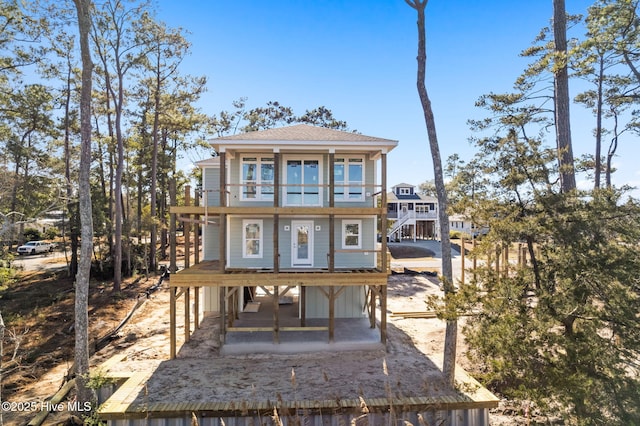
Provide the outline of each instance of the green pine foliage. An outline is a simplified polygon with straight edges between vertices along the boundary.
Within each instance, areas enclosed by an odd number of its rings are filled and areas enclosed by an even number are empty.
[[[605,191],[588,194],[560,196],[551,193],[536,201],[541,210],[502,218],[500,228],[493,228],[490,237],[477,249],[481,259],[488,254],[495,256],[495,242],[513,245],[531,240],[534,256],[527,264],[496,271],[493,263],[484,263],[476,272],[476,280],[460,290],[466,301],[481,312],[465,329],[472,356],[484,365],[485,380],[496,391],[517,398],[531,400],[555,411],[561,407],[580,424],[640,424],[640,382],[638,378],[640,345],[640,205],[631,200],[623,202],[619,194]]]

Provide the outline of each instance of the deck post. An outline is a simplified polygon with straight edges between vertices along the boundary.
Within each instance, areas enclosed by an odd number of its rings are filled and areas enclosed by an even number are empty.
[[[219,265],[221,273],[225,273],[226,267],[226,243],[227,221],[227,215],[223,213],[220,214],[219,233],[219,253],[220,263]],[[226,179],[226,152],[222,151],[220,154],[220,207],[227,207],[227,203],[226,190],[227,186]]]
[[[170,213],[169,227],[170,251],[170,261],[169,270],[170,274],[174,274],[177,270],[176,233],[176,213]],[[172,206],[176,206],[176,183],[175,179],[171,179],[169,183],[169,187],[170,201]]]
[[[184,328],[185,338],[184,342],[186,343],[190,341],[190,287],[186,287],[184,290]]]
[[[329,343],[334,342],[335,336],[335,288],[332,284],[329,287]]]
[[[381,155],[381,212],[380,216],[381,220],[380,229],[381,236],[382,264],[381,269],[388,274],[390,272],[387,268],[387,155],[385,151]],[[381,313],[380,324],[381,343],[386,344],[387,336],[387,285],[382,285],[380,292]]]
[[[170,296],[170,359],[176,359],[176,293],[177,287],[169,286]]]
[[[335,272],[335,215],[331,214],[329,216],[329,251],[328,268],[329,272]],[[332,208],[335,206],[335,172],[334,168],[335,160],[335,154],[333,150],[330,150],[329,155],[329,207]]]
[[[196,220],[194,226],[194,263],[197,264],[200,262],[200,221],[201,219],[200,215],[195,215],[194,217]],[[200,203],[200,195],[197,189],[194,193],[194,206],[199,207]]]
[[[379,286],[371,286],[370,289],[370,304],[369,308],[370,322],[370,328],[373,328],[372,329],[376,327],[376,298],[379,291]]]
[[[222,346],[225,342],[226,330],[225,313],[226,315],[226,286],[222,285],[219,288],[219,302],[220,308],[219,306],[220,314],[220,343]]]
[[[194,330],[199,328],[200,325],[199,320],[199,313],[200,305],[199,307],[200,291],[200,287],[194,287]]]
[[[279,287],[274,285],[273,304],[274,315],[273,319],[274,323],[273,324],[273,343],[278,344],[280,340],[279,337]]]
[[[301,315],[301,319],[300,324],[302,327],[306,326],[306,286],[302,285],[300,287],[299,302]]]
[[[169,288],[170,292],[170,359],[175,359],[176,355],[176,287],[171,286],[171,277],[176,273],[177,267],[176,259],[177,255],[176,250],[176,213],[170,213],[170,218],[169,223],[170,231],[169,235],[170,241],[170,262],[169,266],[170,278],[170,284]],[[176,184],[175,179],[171,179],[169,183],[169,192],[171,205],[176,205]]]
[[[279,271],[279,220],[280,216],[278,214],[274,214],[273,219],[273,270],[276,275]],[[274,152],[274,194],[273,207],[279,207],[280,189],[280,156],[279,152]]]
[[[190,255],[191,237],[191,215],[186,215],[186,220],[183,221],[184,250],[184,268],[186,269],[190,267],[191,261]],[[191,186],[186,184],[185,189],[185,207],[189,207],[191,203]]]

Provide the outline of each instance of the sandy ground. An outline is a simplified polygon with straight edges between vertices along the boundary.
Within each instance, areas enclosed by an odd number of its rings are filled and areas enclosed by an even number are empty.
[[[151,384],[146,397],[161,401],[168,398],[192,401],[232,398],[249,398],[257,400],[283,398],[313,399],[354,398],[360,395],[368,397],[388,396],[388,390],[379,384],[381,380],[389,384],[395,396],[423,395],[427,392],[437,393],[443,389],[438,377],[438,366],[428,356],[441,357],[444,339],[444,323],[437,319],[409,319],[389,315],[394,312],[426,310],[424,300],[428,294],[441,294],[437,284],[427,276],[393,275],[389,277],[388,296],[388,340],[387,351],[353,352],[273,356],[265,355],[218,357],[219,349],[214,330],[179,350],[179,358],[184,360],[182,367],[164,361],[169,360],[169,313],[168,288],[166,284],[146,301],[122,330],[113,344],[92,356],[92,365],[97,366],[117,354],[127,354],[127,361],[118,366],[124,371],[161,369],[157,376],[166,378]],[[23,397],[23,401],[41,401],[53,394],[62,382],[67,366],[61,366],[41,378],[39,386]],[[491,416],[491,423],[497,425],[526,424],[526,420],[511,416],[503,417],[499,411]],[[4,416],[4,425],[26,424],[33,413],[10,413],[14,416]],[[463,354],[465,350],[463,337],[459,332],[458,351],[458,363],[465,369],[472,368]],[[226,382],[215,381],[216,368],[239,372]],[[50,415],[45,424],[59,424],[64,414]],[[178,347],[182,346],[183,329],[178,321]],[[242,369],[237,368],[240,359],[251,359]],[[256,374],[264,370],[276,373],[271,375]],[[190,384],[184,387],[175,385],[181,382]],[[295,371],[295,385],[290,380]],[[358,380],[343,380],[346,376]],[[182,318],[179,304],[178,318]]]

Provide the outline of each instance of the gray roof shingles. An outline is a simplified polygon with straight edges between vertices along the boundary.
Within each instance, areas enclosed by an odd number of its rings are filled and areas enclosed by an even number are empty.
[[[223,141],[323,141],[360,142],[398,142],[394,140],[368,136],[356,133],[342,131],[321,127],[313,126],[305,124],[296,125],[251,132],[217,138],[212,142]]]

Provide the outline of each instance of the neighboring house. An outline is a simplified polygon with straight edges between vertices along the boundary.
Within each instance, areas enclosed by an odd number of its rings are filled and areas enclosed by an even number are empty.
[[[487,234],[489,230],[487,226],[480,227],[473,223],[469,215],[463,214],[455,214],[450,216],[449,215],[450,228],[450,232],[458,232],[464,235],[461,235],[467,238],[472,237],[478,237]]]
[[[276,303],[274,317],[268,327],[257,327],[247,331],[272,330],[276,343],[282,331],[304,331],[315,318],[328,333],[329,342],[333,339],[335,318],[370,318],[371,328],[375,327],[375,306],[378,301],[382,305],[380,323],[381,342],[386,340],[386,288],[388,275],[386,241],[379,248],[376,239],[378,222],[386,216],[387,208],[376,205],[377,194],[386,194],[386,155],[397,145],[397,141],[305,125],[295,125],[213,139],[211,144],[219,156],[197,163],[203,169],[201,207],[173,206],[170,211],[181,216],[186,225],[191,214],[202,228],[202,262],[171,276],[171,286],[175,288],[204,287],[204,311],[220,312],[221,321],[222,341],[229,330],[240,331],[233,321],[254,295],[256,287],[261,287],[276,299],[295,292],[297,298],[296,327],[284,327],[285,319],[279,317]],[[175,305],[172,314],[172,327],[175,328]],[[175,330],[173,330],[173,355],[175,357]],[[382,184],[376,181],[378,175],[382,176]]]
[[[439,239],[438,210],[438,203],[437,198],[420,194],[416,192],[416,187],[407,183],[402,183],[392,187],[392,191],[387,194],[387,216],[390,222],[390,226],[387,232],[388,240],[395,241],[407,238],[413,239],[414,241],[418,238],[423,239]]]

